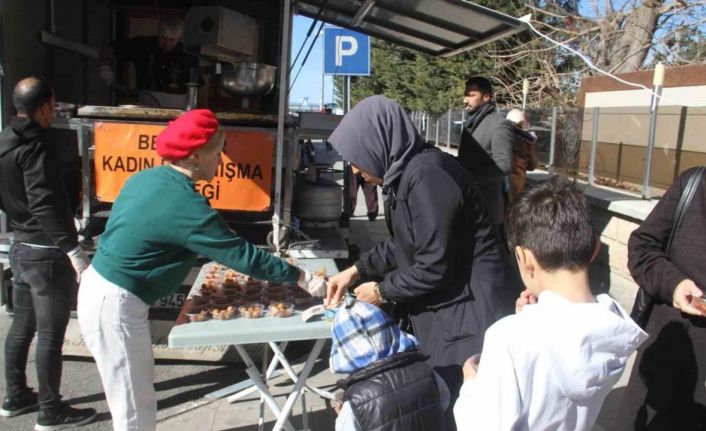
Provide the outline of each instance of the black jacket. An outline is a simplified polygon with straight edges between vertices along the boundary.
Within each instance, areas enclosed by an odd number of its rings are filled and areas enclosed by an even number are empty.
[[[686,210],[680,228],[674,237],[670,254],[665,251],[675,212],[688,180],[696,168],[683,172],[643,222],[631,235],[628,242],[628,266],[633,277],[640,287],[658,300],[647,322],[646,330],[651,338],[640,347],[620,408],[621,413],[612,428],[616,430],[652,429],[659,430],[701,431],[706,429],[706,319],[685,314],[671,306],[674,289],[683,280],[690,279],[702,290],[706,289],[706,266],[703,259],[706,254],[706,175],[703,176],[689,206]]]
[[[515,299],[519,293],[508,280],[506,262],[477,191],[468,173],[454,157],[436,150],[428,150],[414,157],[406,167],[397,186],[389,192],[385,215],[391,228],[391,238],[373,247],[355,263],[362,279],[380,279],[380,289],[383,295],[405,309],[409,315],[422,352],[430,358],[429,362],[448,385],[453,400],[462,382],[461,366],[468,357],[481,351],[485,330],[497,319],[511,312]]]
[[[659,298],[664,302],[670,304],[676,287],[683,279],[692,279],[699,287],[706,287],[706,267],[704,263],[704,252],[706,252],[706,175],[702,175],[700,183],[686,212],[679,230],[674,237],[670,256],[664,252],[673,222],[674,213],[689,179],[697,168],[693,168],[684,172],[668,190],[642,224],[631,234],[628,244],[628,266],[635,281],[652,296]]]
[[[502,188],[503,177],[510,174],[512,164],[513,148],[515,140],[512,123],[500,116],[492,104],[486,104],[473,116],[468,119],[463,128],[459,145],[458,157],[463,166],[470,172],[488,206],[489,214],[493,223],[498,224],[504,223],[504,206]]]
[[[45,130],[37,123],[25,117],[13,117],[10,126],[3,129],[0,135],[0,207],[9,217],[16,241],[49,246],[56,246],[66,253],[78,245],[78,239],[69,204],[69,200],[61,181],[57,159],[52,145],[47,142]]]
[[[344,389],[344,401],[348,401],[358,422],[363,430],[390,431],[437,431],[444,418],[440,395],[434,374],[431,368],[423,362],[424,357],[417,351],[397,354],[374,363],[339,382],[339,386]]]

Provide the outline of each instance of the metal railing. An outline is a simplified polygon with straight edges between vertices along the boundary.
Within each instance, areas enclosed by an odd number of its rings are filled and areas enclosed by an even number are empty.
[[[537,109],[531,108],[526,111],[531,129],[537,136],[536,150],[541,166],[553,174],[561,174],[585,180],[591,185],[601,185],[617,188],[638,194],[647,199],[663,193],[682,171],[693,166],[706,165],[706,147],[702,138],[706,129],[706,107],[661,106],[659,112],[649,107],[593,108],[584,109],[559,107]],[[410,117],[425,140],[439,146],[453,148],[459,145],[463,123],[468,115],[464,111],[456,109],[437,115],[420,112],[410,112]],[[498,109],[503,116],[508,110]]]

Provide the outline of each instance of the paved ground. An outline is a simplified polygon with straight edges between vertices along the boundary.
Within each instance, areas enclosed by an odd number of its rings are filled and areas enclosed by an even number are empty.
[[[158,430],[168,431],[179,430],[248,431],[257,429],[260,406],[258,397],[252,395],[234,404],[230,404],[226,399],[205,399],[205,395],[247,378],[240,364],[212,364],[157,361],[155,383],[158,396]],[[67,357],[64,363],[62,390],[65,400],[77,406],[97,408],[99,415],[97,421],[82,428],[86,430],[112,430],[110,417],[95,364],[90,360]],[[365,205],[360,193],[356,216],[352,223],[351,236],[361,250],[366,250],[376,241],[388,235],[382,218],[370,224],[365,216]],[[330,403],[314,395],[307,395],[306,402],[310,430],[332,430],[335,419]],[[328,371],[328,356],[322,354],[312,374],[311,384],[326,389],[331,389],[339,377]],[[622,380],[609,396],[599,419],[599,425],[594,430],[611,429],[607,425],[616,414],[624,384]],[[0,429],[10,431],[32,429],[36,418],[35,412],[12,419],[0,419]],[[297,358],[293,363],[295,370],[299,371],[312,343],[291,344],[289,358]],[[283,376],[272,380],[276,400],[282,405],[286,394],[292,385]],[[302,429],[302,404],[297,402],[294,410],[293,425],[298,429]],[[0,311],[0,337],[5,338],[10,319]],[[270,429],[274,424],[273,415],[266,409],[265,429]],[[33,367],[35,361],[30,361],[28,375],[32,384],[35,388]],[[4,393],[4,379],[0,379],[0,393]],[[0,352],[0,362],[4,362],[4,354]]]
[[[156,365],[155,385],[159,399],[158,407],[161,413],[174,411],[212,391],[227,386],[227,382],[236,376],[244,375],[240,366],[234,365],[208,364],[192,364],[163,362]],[[94,407],[99,413],[97,421],[83,428],[87,430],[110,430],[112,427],[105,398],[97,370],[93,361],[81,358],[66,357],[64,363],[62,386],[62,394],[68,403],[82,407]],[[0,429],[8,431],[13,430],[32,430],[36,419],[36,414],[33,413],[10,419],[0,418]],[[37,388],[34,370],[34,359],[28,365],[28,377],[30,386]],[[4,336],[7,332],[9,319],[3,314],[0,318],[0,334]],[[0,393],[5,394],[5,383],[3,378],[0,383]],[[4,354],[0,354],[0,361],[4,363]]]

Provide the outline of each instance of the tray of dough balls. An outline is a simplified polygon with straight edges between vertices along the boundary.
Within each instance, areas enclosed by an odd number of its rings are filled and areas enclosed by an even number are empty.
[[[309,293],[295,285],[275,283],[258,280],[212,261],[202,267],[189,294],[176,324],[212,321],[226,321],[236,319],[286,319],[300,313],[310,307],[322,303],[322,299],[312,297]],[[315,271],[324,277],[327,271],[324,267]]]

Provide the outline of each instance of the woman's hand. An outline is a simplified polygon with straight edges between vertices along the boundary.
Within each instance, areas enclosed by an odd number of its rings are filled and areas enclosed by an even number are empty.
[[[332,304],[337,304],[340,302],[345,290],[353,284],[359,277],[358,271],[355,264],[347,269],[329,278],[327,286],[327,294],[324,303],[325,305]]]
[[[311,295],[315,297],[323,297],[327,292],[327,284],[326,280],[322,277],[315,275],[308,270],[302,269],[298,283],[297,283],[299,287],[307,291]]]
[[[524,306],[528,304],[537,304],[537,297],[533,294],[528,291],[529,290],[524,290],[520,295],[520,296],[516,301],[516,314],[520,313]]]
[[[368,303],[377,306],[379,306],[381,303],[380,299],[375,291],[375,288],[378,283],[376,282],[368,282],[363,284],[362,284],[355,289],[356,300]]]
[[[697,316],[706,316],[706,314],[702,312],[693,305],[692,304],[692,300],[695,296],[697,298],[702,296],[703,292],[697,287],[693,281],[689,279],[685,279],[677,285],[673,295],[673,306],[685,313]]]

